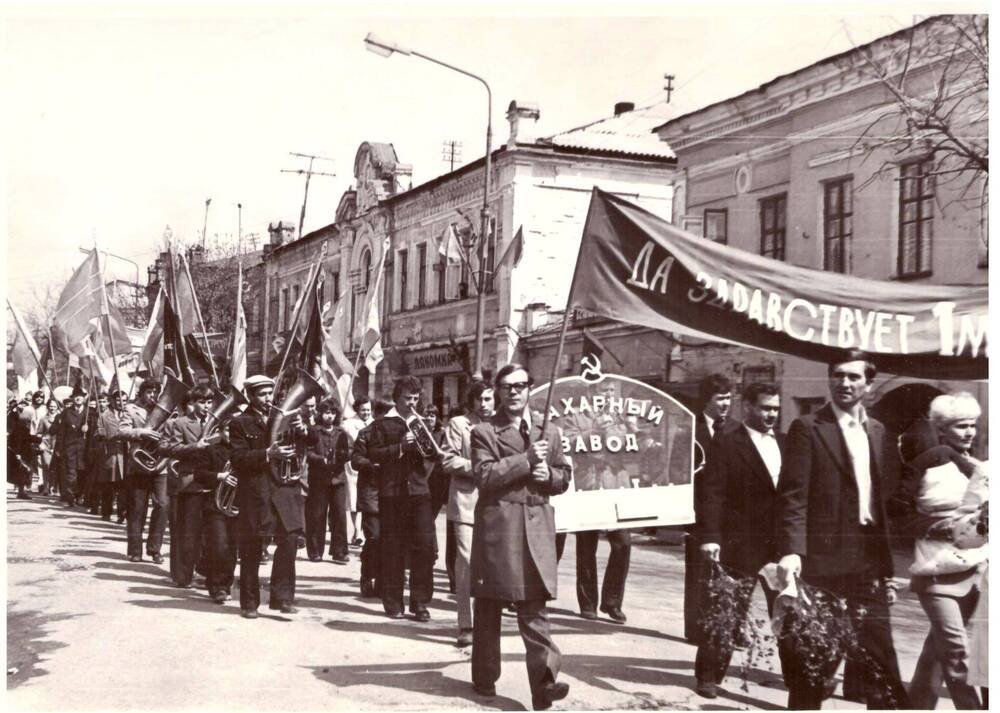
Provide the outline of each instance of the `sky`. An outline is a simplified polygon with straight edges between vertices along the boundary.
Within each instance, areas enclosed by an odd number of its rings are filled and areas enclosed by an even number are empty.
[[[26,312],[47,284],[59,288],[83,257],[77,249],[95,244],[116,255],[107,261],[107,277],[135,280],[137,263],[142,284],[168,225],[176,241],[188,244],[199,241],[208,198],[208,243],[235,243],[241,203],[243,236],[257,234],[257,247],[267,240],[267,224],[279,220],[298,222],[305,178],[281,171],[304,169],[307,163],[288,152],[321,155],[314,168],[337,176],[314,176],[310,184],[305,233],[332,222],[341,194],[353,184],[353,157],[362,141],[392,142],[402,163],[412,164],[414,186],[450,170],[441,155],[444,141],[460,141],[463,164],[479,158],[485,150],[486,96],[481,84],[413,56],[381,57],[365,50],[363,39],[369,32],[482,75],[492,85],[494,146],[504,143],[509,133],[505,115],[510,100],[538,102],[543,137],[611,115],[616,101],[633,101],[640,107],[665,101],[663,74],[675,75],[669,112],[683,113],[743,92],[777,76],[911,24],[915,19],[957,6],[904,3],[849,5],[550,3],[515,4],[491,5],[218,5],[0,5],[0,55],[3,79],[2,215],[7,243],[6,294]]]

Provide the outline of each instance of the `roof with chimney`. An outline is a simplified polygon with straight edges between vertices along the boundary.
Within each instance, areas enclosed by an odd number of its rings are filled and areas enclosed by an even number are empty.
[[[540,139],[537,142],[563,148],[669,159],[675,158],[675,154],[668,144],[659,138],[654,129],[668,120],[673,112],[669,104],[661,102],[652,105],[631,110]]]

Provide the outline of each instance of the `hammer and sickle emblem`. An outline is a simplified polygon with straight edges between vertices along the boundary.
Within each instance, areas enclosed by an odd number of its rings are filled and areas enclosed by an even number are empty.
[[[601,370],[601,363],[596,355],[590,354],[585,356],[581,359],[581,363],[584,367],[581,377],[588,383],[594,383],[602,380],[604,376]]]

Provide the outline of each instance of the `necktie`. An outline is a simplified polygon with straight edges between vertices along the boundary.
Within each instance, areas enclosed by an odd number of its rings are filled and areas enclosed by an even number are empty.
[[[726,416],[720,415],[715,423],[715,429],[718,433],[724,426],[726,422]]]
[[[530,432],[527,423],[523,420],[522,420],[519,427],[519,431],[526,445],[530,442]]]

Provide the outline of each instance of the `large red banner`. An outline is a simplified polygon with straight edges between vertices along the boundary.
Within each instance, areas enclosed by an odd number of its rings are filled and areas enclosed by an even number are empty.
[[[988,288],[984,286],[961,287],[877,281],[794,266],[710,241],[686,232],[631,203],[595,188],[584,230],[574,280],[572,305],[620,321],[827,362],[845,349],[856,348],[870,353],[880,370],[894,374],[937,379],[986,379],[988,375]]]

